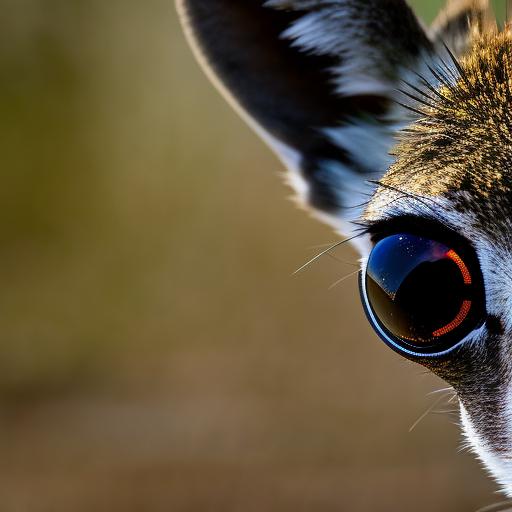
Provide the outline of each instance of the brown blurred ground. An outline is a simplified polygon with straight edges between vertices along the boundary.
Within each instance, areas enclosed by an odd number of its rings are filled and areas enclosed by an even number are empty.
[[[0,176],[0,491],[2,512],[77,511],[246,511],[473,511],[496,500],[494,488],[468,454],[460,453],[456,414],[428,415],[411,434],[407,430],[434,400],[425,394],[444,385],[387,350],[369,330],[358,302],[355,276],[329,292],[329,285],[355,269],[328,257],[293,279],[290,273],[315,252],[314,246],[335,240],[335,236],[284,199],[290,193],[278,177],[279,164],[215,93],[196,66],[181,36],[171,0],[2,0],[4,26],[0,32],[0,119],[2,166]],[[355,255],[348,248],[338,251],[337,258],[355,263]],[[424,2],[423,13],[429,18],[438,6],[437,2]]]

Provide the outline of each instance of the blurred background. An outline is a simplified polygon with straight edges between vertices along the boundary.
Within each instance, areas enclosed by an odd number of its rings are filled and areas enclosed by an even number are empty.
[[[0,151],[0,491],[2,512],[77,511],[259,511],[472,511],[499,500],[494,487],[468,453],[459,453],[460,438],[454,404],[440,404],[409,433],[409,429],[436,399],[428,393],[445,385],[386,349],[369,328],[360,307],[355,274],[331,290],[330,285],[353,272],[356,257],[349,247],[338,250],[336,260],[326,257],[295,278],[291,273],[319,250],[318,245],[335,241],[337,236],[286,201],[291,192],[282,182],[279,163],[213,90],[194,61],[180,31],[172,0],[2,0],[2,28],[0,32]],[[432,19],[441,1],[412,1],[427,21]]]

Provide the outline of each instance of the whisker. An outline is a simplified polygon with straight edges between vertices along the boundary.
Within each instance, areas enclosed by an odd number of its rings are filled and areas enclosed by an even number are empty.
[[[454,387],[450,386],[449,387],[438,389],[428,393],[427,396],[431,396],[437,394],[445,392],[451,392],[455,393]]]
[[[323,256],[329,253],[333,250],[341,246],[362,236],[367,232],[365,228],[362,232],[346,239],[340,241],[333,244],[323,251],[318,254],[296,270],[294,271],[292,275],[295,275],[299,273],[321,258]]]
[[[402,89],[397,89],[397,93],[398,92],[413,100],[414,101],[422,104],[429,108],[434,109],[435,107],[433,104],[417,96]]]
[[[441,395],[438,399],[433,402],[429,407],[413,424],[409,429],[409,433],[410,433],[417,427],[419,423],[431,413],[446,397],[445,395]]]
[[[440,99],[447,102],[451,102],[452,101],[440,92],[425,78],[421,75],[416,72],[414,73],[423,84],[429,91],[435,95]]]
[[[397,101],[397,104],[401,106],[401,107],[422,117],[426,116],[426,113],[409,105],[407,105],[401,102]]]
[[[443,409],[439,410],[433,410],[432,409],[431,414],[445,415],[443,414],[454,414],[459,412],[459,410],[457,409],[448,409],[444,410]]]
[[[476,512],[508,512],[512,511],[512,500],[509,500],[497,503],[496,503],[482,508],[477,510]],[[508,507],[506,508],[501,508],[503,507]]]
[[[330,253],[328,253],[327,256],[328,256],[332,259],[342,264],[354,267],[358,269],[359,270],[360,269],[360,265],[356,263],[343,260],[334,255]]]
[[[308,249],[321,249],[325,248],[330,247],[335,243],[338,243],[336,242],[328,242],[330,243],[319,244],[313,245],[308,247]]]
[[[356,275],[359,273],[359,269],[343,277],[331,285],[328,289],[331,290],[343,282]]]
[[[450,80],[443,71],[443,70],[438,67],[439,66],[433,67],[429,65],[427,66],[429,70],[436,79],[438,82],[446,87],[451,89],[453,84],[452,84]]]
[[[450,66],[448,64],[438,51],[437,56],[439,61],[450,76],[454,80],[454,84],[456,84],[460,78],[455,72],[458,68],[454,61],[455,57],[449,49],[447,44],[443,40],[443,45],[450,59],[455,66],[455,70]],[[458,65],[458,60],[457,63]]]
[[[430,96],[426,90],[421,89],[407,80],[401,80],[401,83],[405,85],[414,91],[419,95],[424,97],[434,102],[436,101],[436,98]]]
[[[352,262],[344,260],[328,252],[327,256],[328,256],[332,259],[342,264],[350,266],[360,268],[359,264]],[[331,247],[333,243],[331,241],[330,243],[324,244],[320,244],[308,247],[310,248],[308,249],[322,249],[327,247]]]
[[[454,391],[454,393],[450,399],[449,399],[447,403],[452,403],[457,397],[457,395]]]
[[[467,86],[471,88],[472,86],[467,76],[467,73],[462,66],[457,58],[446,44],[444,42],[444,47],[447,52],[449,56],[451,61],[452,61],[461,77],[463,79]]]

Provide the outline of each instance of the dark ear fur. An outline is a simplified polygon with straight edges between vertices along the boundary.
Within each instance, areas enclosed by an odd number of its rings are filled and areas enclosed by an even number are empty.
[[[348,106],[343,98],[333,94],[329,69],[335,65],[335,59],[326,55],[320,56],[300,52],[281,36],[300,15],[295,13],[281,12],[265,7],[257,0],[214,0],[208,1],[196,0],[179,3],[192,35],[207,65],[238,104],[262,127],[270,134],[291,147],[300,147],[305,150],[318,144],[319,135],[312,132],[312,127],[333,126],[338,120],[338,113]]]
[[[228,0],[177,0],[178,9],[197,56],[215,83],[240,113],[279,155],[292,173],[292,182],[303,200],[321,214],[322,218],[347,234],[353,229],[345,222],[357,218],[372,186],[367,181],[380,178],[392,161],[389,155],[397,129],[410,121],[410,113],[399,107],[395,99],[405,100],[397,91],[405,78],[410,82],[417,80],[416,72],[425,74],[429,64],[435,65],[434,44],[430,41],[405,0]]]

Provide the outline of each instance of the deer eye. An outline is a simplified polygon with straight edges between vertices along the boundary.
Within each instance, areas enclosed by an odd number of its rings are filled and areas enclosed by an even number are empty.
[[[411,234],[403,233],[385,237],[377,242],[371,253],[361,281],[361,292],[365,308],[371,323],[379,335],[394,348],[412,355],[439,355],[451,349],[482,324],[485,315],[483,287],[480,270],[475,262],[476,258],[465,258],[462,253],[440,242]]]

